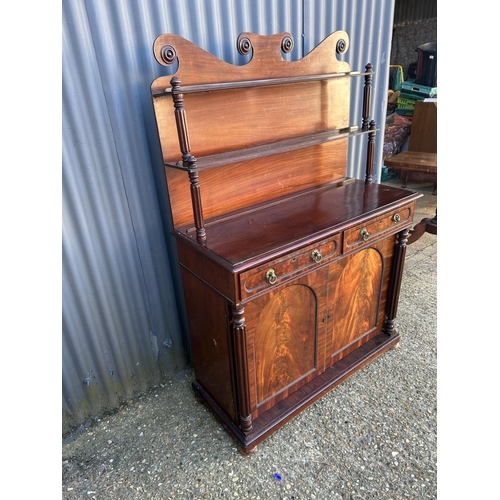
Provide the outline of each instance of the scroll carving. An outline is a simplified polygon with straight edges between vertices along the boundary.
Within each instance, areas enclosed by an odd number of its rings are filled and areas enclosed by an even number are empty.
[[[294,41],[292,35],[288,35],[283,38],[283,39],[281,43],[281,48],[284,53],[290,53],[292,50],[294,46]]]
[[[248,37],[244,36],[243,37],[239,37],[237,41],[237,48],[238,52],[242,55],[248,55],[252,50],[253,49],[251,40]]]
[[[174,47],[170,45],[166,45],[161,48],[161,58],[165,64],[169,66],[173,64],[177,57],[177,55],[176,51]]]

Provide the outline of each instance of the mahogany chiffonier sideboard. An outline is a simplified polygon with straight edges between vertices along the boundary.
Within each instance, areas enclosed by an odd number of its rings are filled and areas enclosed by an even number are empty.
[[[154,56],[161,65],[179,64],[173,75],[156,78],[151,88],[185,296],[195,377],[193,388],[197,396],[216,414],[237,442],[241,452],[251,454],[263,440],[342,381],[399,341],[395,322],[407,242],[419,193],[372,183],[376,123],[369,118],[373,70],[369,63],[363,72],[353,70],[336,56],[348,50],[349,38],[345,31],[336,31],[300,60],[287,62],[283,56],[292,50],[294,41],[289,32],[268,36],[242,32],[237,41],[238,52],[249,55],[249,62],[240,66],[228,64],[174,33],[161,35],[154,41]],[[366,177],[362,180],[347,177],[348,148],[354,136],[366,136]],[[351,78],[364,78],[361,126],[349,125]]]

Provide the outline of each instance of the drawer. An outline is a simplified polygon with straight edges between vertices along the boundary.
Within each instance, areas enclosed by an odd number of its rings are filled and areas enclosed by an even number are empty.
[[[387,234],[396,233],[406,225],[412,222],[414,211],[414,203],[407,205],[370,219],[365,222],[345,231],[344,233],[343,252],[348,252],[361,246],[367,244],[374,240]]]
[[[341,241],[341,233],[337,235],[300,249],[285,256],[278,258],[245,272],[240,274],[240,287],[241,299],[243,300],[258,293],[279,285],[284,282],[298,277],[331,260],[340,255]]]

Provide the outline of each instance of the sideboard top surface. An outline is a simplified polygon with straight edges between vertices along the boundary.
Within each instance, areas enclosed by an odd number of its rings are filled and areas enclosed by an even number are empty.
[[[292,250],[319,238],[326,237],[354,224],[361,223],[383,211],[403,205],[419,198],[421,194],[408,190],[376,184],[366,184],[361,180],[353,180],[340,186],[332,184],[275,203],[251,210],[206,224],[207,239],[205,248],[225,260],[236,268],[254,265],[265,258],[269,258],[283,249]],[[178,237],[196,240],[195,231],[193,227],[184,227],[173,233]]]

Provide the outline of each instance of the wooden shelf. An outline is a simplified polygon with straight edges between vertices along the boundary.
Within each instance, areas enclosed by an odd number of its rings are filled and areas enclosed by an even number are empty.
[[[332,130],[316,134],[260,145],[200,157],[196,159],[196,165],[199,170],[203,170],[258,158],[280,154],[321,144],[349,137],[353,137],[375,132],[380,129],[366,130],[359,130],[358,125],[336,130]],[[167,162],[163,165],[167,167],[188,171],[190,169],[183,165],[182,161],[175,162]]]
[[[318,239],[329,237],[363,221],[363,220],[415,201],[422,195],[403,189],[394,187],[388,190],[384,184],[374,184],[366,185],[362,180],[351,178],[340,182],[335,182],[258,207],[223,218],[206,222],[207,240],[205,247],[214,254],[218,255],[228,263],[230,269],[240,271],[250,265],[258,265],[261,259],[271,259],[285,245],[291,250],[307,244],[311,238]],[[190,226],[179,229],[173,233],[176,237],[186,237],[196,242],[195,227]],[[316,208],[321,206],[321,212]]]
[[[265,79],[249,80],[230,82],[222,82],[202,84],[181,86],[176,89],[170,87],[166,88],[162,91],[156,91],[151,94],[155,97],[167,94],[183,94],[227,90],[242,88],[261,87],[265,86],[284,85],[316,81],[320,81],[343,77],[353,77],[369,75],[372,76],[376,72],[369,72],[352,71],[348,72],[342,72],[314,75],[303,75],[288,77],[282,77]]]

